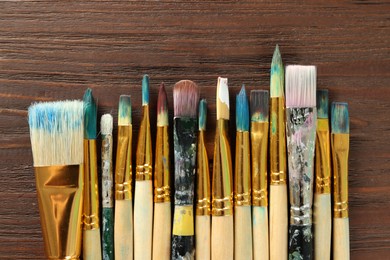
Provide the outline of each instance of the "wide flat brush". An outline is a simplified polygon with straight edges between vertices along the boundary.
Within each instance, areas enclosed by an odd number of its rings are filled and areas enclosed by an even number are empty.
[[[316,68],[312,66],[291,65],[286,67],[286,115],[287,121],[286,125],[288,157],[289,175],[290,211],[289,244],[289,258],[305,259],[313,259],[312,209],[313,187],[314,154],[317,118],[316,105]]]
[[[334,102],[333,101],[331,111],[331,141],[334,177],[334,181],[333,185],[334,189],[333,206],[333,260],[350,260],[349,225],[348,202],[348,167],[349,145],[349,118],[348,103]]]

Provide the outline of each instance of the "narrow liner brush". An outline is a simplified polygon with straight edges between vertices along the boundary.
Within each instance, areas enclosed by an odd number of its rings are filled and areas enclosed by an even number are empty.
[[[79,259],[81,250],[83,191],[84,178],[83,169],[83,134],[84,130],[83,119],[83,101],[60,101],[56,102],[35,103],[28,108],[28,118],[35,174],[37,194],[46,256],[50,259]]]
[[[287,122],[286,126],[287,132],[288,163],[289,169],[290,214],[289,243],[289,258],[308,259],[313,259],[312,211],[313,183],[314,155],[317,117],[316,106],[316,68],[312,66],[291,65],[286,67],[286,114]]]
[[[212,179],[212,226],[211,251],[213,260],[221,259],[226,260],[234,258],[233,250],[234,246],[233,219],[233,184],[231,152],[228,135],[228,123],[230,115],[229,106],[229,100],[228,79],[219,77],[218,80],[216,96],[217,118],[217,125],[214,148],[213,172]]]
[[[101,259],[101,242],[100,235],[99,212],[98,176],[97,175],[97,149],[96,145],[97,131],[97,105],[92,94],[92,90],[88,88],[85,93],[83,98],[84,104],[84,205],[83,212],[84,210],[83,219],[83,259],[88,260],[88,259],[97,260]]]
[[[348,166],[349,144],[349,116],[348,105],[347,103],[333,102],[331,112],[331,141],[334,177],[333,218],[333,260],[350,260],[349,234],[348,198]]]
[[[197,109],[199,98],[198,86],[194,82],[187,80],[183,80],[176,83],[173,90],[174,102],[174,151],[175,173],[174,218],[172,236],[172,255],[171,259],[194,259],[195,255],[194,232],[194,214],[193,210],[194,200],[194,190],[196,166],[197,121]]]
[[[170,182],[170,156],[169,147],[170,149],[168,126],[169,126],[168,115],[167,97],[164,84],[161,84],[158,95],[157,110],[157,129],[155,155],[154,180],[154,214],[153,237],[153,259],[158,260],[166,260],[170,259],[171,237],[171,215]]]
[[[211,226],[210,217],[211,213],[210,206],[210,201],[211,195],[210,184],[209,165],[205,142],[206,123],[207,111],[207,104],[205,99],[202,99],[199,104],[199,129],[197,151],[197,193],[196,216],[196,229],[195,233],[196,243],[196,255],[198,259],[207,260],[211,259]]]
[[[135,194],[134,199],[134,260],[147,260],[152,258],[152,238],[153,216],[153,208],[152,157],[152,146],[150,125],[149,112],[149,79],[148,75],[144,75],[142,82],[142,107],[143,113],[139,131],[137,147],[136,160]]]
[[[249,108],[248,99],[246,95],[245,86],[243,85],[240,92],[236,97],[236,142],[235,165],[234,199],[234,252],[236,260],[245,260],[253,258],[252,245],[251,196],[251,185],[250,148],[249,125]]]
[[[133,259],[133,221],[132,198],[132,187],[131,183],[132,179],[132,166],[131,162],[132,156],[131,150],[132,144],[132,126],[131,103],[130,96],[126,95],[121,95],[119,99],[118,116],[118,134],[116,160],[115,171],[115,212],[114,216],[115,220],[114,227],[114,242],[115,260],[122,260]]]
[[[316,146],[315,150],[316,166],[316,179],[314,199],[314,235],[315,233],[314,247],[315,259],[319,259],[330,260],[331,233],[331,224],[332,220],[331,211],[331,174],[330,151],[330,139],[328,113],[328,90],[317,90],[317,113]]]
[[[267,175],[267,159],[269,116],[269,92],[265,90],[252,90],[250,97],[251,119],[251,126],[250,130],[251,134],[252,175],[252,212],[253,234],[253,260],[269,259],[269,245],[268,222],[268,212]]]

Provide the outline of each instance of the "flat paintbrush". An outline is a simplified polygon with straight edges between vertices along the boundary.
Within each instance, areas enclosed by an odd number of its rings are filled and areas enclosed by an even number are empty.
[[[174,183],[175,187],[174,204],[174,216],[172,236],[172,255],[171,259],[194,259],[195,255],[194,222],[194,214],[193,210],[194,200],[194,190],[196,166],[197,121],[197,109],[199,98],[198,86],[194,82],[187,80],[183,80],[176,83],[173,90],[174,102],[174,156],[175,178]]]

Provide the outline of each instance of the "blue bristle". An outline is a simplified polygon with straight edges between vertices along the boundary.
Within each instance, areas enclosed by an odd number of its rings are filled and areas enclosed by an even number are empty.
[[[317,117],[320,119],[327,119],[328,117],[328,90],[326,89],[319,89],[321,90],[317,90]]]
[[[206,99],[202,99],[199,104],[199,130],[206,130],[206,126],[207,112],[207,103]]]
[[[249,131],[249,105],[248,100],[245,89],[245,86],[243,85],[239,93],[236,97],[236,123],[237,131]]]
[[[92,91],[89,87],[85,92],[83,99],[84,105],[84,138],[89,139],[96,139],[97,135],[97,105],[94,98],[92,94]]]
[[[143,77],[142,84],[142,105],[148,105],[149,103],[149,76],[145,74]]]
[[[331,124],[332,130],[331,128],[332,133],[339,134],[349,134],[349,116],[348,105],[347,103],[339,102],[334,102],[332,103],[331,114]]]

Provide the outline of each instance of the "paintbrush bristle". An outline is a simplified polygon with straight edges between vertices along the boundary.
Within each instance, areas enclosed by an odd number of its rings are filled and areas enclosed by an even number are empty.
[[[229,106],[230,108],[229,98],[228,79],[226,78],[219,77],[218,80],[217,87],[216,100],[217,120],[222,119],[229,120],[230,115]]]
[[[181,80],[175,84],[173,89],[174,103],[174,117],[196,117],[198,108],[199,98],[199,92],[198,87],[193,81],[187,80]]]
[[[286,67],[286,107],[294,108],[295,107],[316,107],[316,66],[291,65]]]
[[[250,94],[250,101],[251,117],[251,121],[254,122],[268,122],[269,120],[269,92],[266,90],[252,90]]]
[[[119,100],[118,117],[118,124],[119,126],[124,125],[122,126],[127,126],[132,124],[132,117],[131,100],[129,95],[121,95]]]
[[[273,56],[271,65],[270,88],[270,93],[271,97],[283,97],[284,95],[284,69],[282,60],[278,45],[276,45]]]
[[[148,105],[149,103],[149,76],[145,74],[143,77],[142,82],[142,106]]]
[[[83,117],[83,102],[78,100],[73,101],[65,101],[37,103],[30,106],[28,110],[28,119],[30,131],[30,136],[33,156],[34,166],[73,165],[77,165],[83,163],[83,134],[84,130]]]
[[[207,112],[207,103],[206,99],[201,99],[199,105],[199,131],[204,131],[206,130]]]
[[[317,118],[322,119],[328,119],[328,90],[326,89],[319,89],[321,90],[317,90]]]
[[[347,103],[339,102],[334,102],[332,103],[331,114],[331,129],[332,133],[337,134],[349,134],[349,116],[348,105]]]
[[[89,87],[85,92],[83,99],[84,105],[84,138],[87,139],[96,139],[97,135],[97,105],[94,98],[92,94],[92,91]]]
[[[103,114],[101,118],[101,131],[102,135],[107,135],[112,134],[113,128],[113,118],[111,114]]]
[[[243,85],[239,93],[236,97],[236,125],[237,131],[249,131],[249,107],[248,100],[245,89],[245,86]]]
[[[160,86],[158,96],[157,108],[158,112],[157,117],[157,126],[168,126],[169,122],[168,121],[168,114],[167,95],[165,89],[164,83],[163,82]]]

